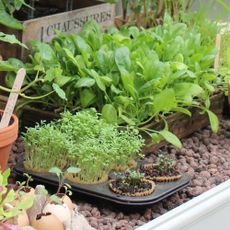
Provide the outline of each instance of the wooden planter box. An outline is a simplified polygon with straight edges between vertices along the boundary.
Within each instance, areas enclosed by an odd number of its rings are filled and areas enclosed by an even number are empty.
[[[106,28],[114,23],[115,11],[115,6],[111,4],[105,3],[98,0],[83,0],[85,1],[77,0],[73,1],[73,11],[64,12],[65,10],[66,1],[60,0],[47,0],[44,4],[53,4],[58,10],[63,12],[51,15],[23,21],[24,30],[20,31],[7,28],[1,25],[0,26],[0,31],[11,34],[15,34],[16,37],[21,41],[26,44],[30,41],[35,39],[40,41],[47,42],[51,41],[55,34],[54,29],[56,29],[66,33],[79,33],[82,27],[86,21],[90,18],[92,18],[98,22],[102,28]],[[9,57],[13,57],[21,59],[25,59],[26,55],[25,50],[17,46],[10,44],[4,43],[0,43],[1,54],[4,60],[8,59]]]
[[[190,117],[182,113],[177,112],[172,114],[167,117],[167,121],[169,126],[169,130],[175,134],[178,138],[182,138],[186,137],[190,135],[196,131],[207,126],[208,126],[209,122],[208,116],[205,112],[205,114],[201,114],[199,109],[194,108],[190,109],[192,116]],[[210,110],[212,111],[219,117],[223,114],[224,97],[222,93],[219,93],[211,97],[211,103]],[[165,145],[166,143],[167,142],[163,141],[158,144],[153,144],[150,137],[147,135],[143,134],[143,135],[145,139],[145,145],[142,151],[146,154],[156,151],[161,147]],[[160,130],[164,128],[164,122],[162,121],[160,122],[154,122],[150,123],[144,127],[157,130]]]
[[[201,114],[199,109],[190,109],[192,116],[190,117],[184,114],[180,113],[174,113],[168,116],[167,119],[169,125],[170,131],[177,135],[180,139],[186,137],[190,135],[194,132],[200,129],[205,127],[209,125],[209,120],[207,114]],[[29,127],[33,126],[38,122],[42,120],[51,121],[60,117],[58,115],[51,112],[44,111],[34,108],[29,107],[25,107],[22,114],[20,114],[21,122],[21,127]],[[219,93],[211,97],[211,105],[210,110],[214,112],[217,116],[221,116],[223,112],[224,101],[224,97],[222,93]],[[150,137],[144,133],[142,134],[145,139],[145,145],[142,151],[146,154],[156,151],[167,143],[163,141],[158,144],[153,144]],[[163,129],[164,125],[164,121],[158,122],[153,121],[148,124],[144,127],[152,129],[159,130]],[[6,102],[7,98],[0,95],[0,108],[3,108]]]

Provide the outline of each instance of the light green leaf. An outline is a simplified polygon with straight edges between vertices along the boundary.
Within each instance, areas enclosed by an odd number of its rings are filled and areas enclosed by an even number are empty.
[[[217,116],[211,111],[210,110],[206,110],[206,111],[208,114],[209,119],[212,131],[215,133],[217,133],[217,132],[219,128],[219,120]]]
[[[56,167],[53,167],[49,169],[49,172],[51,173],[60,174],[58,175],[62,174],[62,172],[60,168]]]
[[[44,80],[47,81],[51,82],[57,77],[63,76],[62,75],[62,69],[60,68],[51,68],[46,71],[46,76],[45,74]]]
[[[39,41],[35,40],[31,42],[31,44],[32,48],[39,52],[40,56],[42,60],[50,61],[54,62],[55,58],[56,58],[55,55],[54,51],[49,44],[43,43]]]
[[[171,132],[166,130],[163,130],[158,133],[165,139],[165,140],[178,148],[181,148],[182,147],[182,143],[181,142],[176,135]]]
[[[53,83],[52,86],[54,90],[58,95],[61,99],[66,100],[67,100],[65,93],[60,87],[58,87],[60,86],[55,83]]]
[[[189,110],[181,107],[176,107],[178,108],[173,109],[173,111],[183,113],[191,117],[192,114],[191,113]]]
[[[0,24],[7,26],[7,27],[19,30],[22,30],[23,28],[23,27],[20,21],[19,21],[7,13],[5,10],[1,9],[0,10]]]
[[[68,169],[67,167],[67,171],[66,169],[67,173],[73,174],[76,174],[80,172],[82,170],[80,168],[74,167],[69,167]]]
[[[28,47],[24,44],[19,41],[15,36],[16,35],[9,35],[2,32],[0,32],[0,41],[7,42],[7,43],[20,45],[20,46],[25,48],[28,49]]]
[[[101,90],[105,92],[106,90],[105,84],[104,83],[100,78],[100,77],[96,71],[92,69],[93,70],[88,70],[88,72],[95,80],[100,90]]]
[[[93,86],[95,84],[95,80],[91,78],[83,77],[84,78],[80,78],[77,82],[75,86],[78,88],[86,87],[90,87],[89,88]]]
[[[117,112],[113,105],[109,104],[107,104],[103,106],[102,113],[102,118],[104,118],[108,123],[112,124],[116,124],[117,122]]]
[[[85,88],[85,89],[80,92],[80,100],[81,104],[83,107],[87,107],[93,103],[96,99],[96,96],[92,90],[90,89]]]
[[[120,47],[122,48],[118,48],[115,52],[115,61],[119,70],[121,71],[119,72],[123,72],[124,70],[129,71],[131,66],[131,62],[130,57],[129,58],[130,53],[129,49],[126,47]]]
[[[152,133],[151,136],[152,142],[156,144],[160,143],[160,141],[162,141],[164,139],[160,134],[156,133]]]
[[[120,117],[120,118],[128,124],[132,126],[135,125],[135,122],[126,116],[121,114]]]
[[[17,66],[12,65],[9,61],[0,61],[0,71],[17,71],[18,70]]]
[[[157,114],[161,112],[166,112],[166,113],[172,110],[173,109],[177,108],[177,102],[175,96],[174,90],[172,89],[166,89],[162,91],[154,97],[154,104],[153,106],[154,114]]]
[[[183,101],[184,103],[188,103],[191,104],[193,99],[193,97],[201,95],[203,93],[203,89],[197,84],[193,83],[183,82],[181,83],[177,83],[174,87],[174,89],[176,96],[177,99]]]

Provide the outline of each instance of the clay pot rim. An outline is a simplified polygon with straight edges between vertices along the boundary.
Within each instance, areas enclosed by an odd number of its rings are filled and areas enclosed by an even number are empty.
[[[0,128],[0,134],[7,132],[13,129],[17,128],[18,121],[18,117],[14,114],[13,113],[11,117],[12,121],[12,122],[13,123],[8,126],[4,128]],[[5,110],[0,109],[0,117],[3,115],[4,111]]]

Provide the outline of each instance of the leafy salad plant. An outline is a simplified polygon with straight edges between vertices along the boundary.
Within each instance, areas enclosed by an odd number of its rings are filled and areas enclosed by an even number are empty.
[[[170,132],[166,121],[164,130],[150,130],[142,127],[152,120],[164,120],[167,115],[174,112],[181,112],[191,116],[188,107],[197,107],[203,112],[207,112],[210,118],[212,130],[216,132],[218,128],[218,118],[209,110],[210,102],[210,97],[215,91],[218,79],[212,68],[216,52],[213,39],[203,36],[202,26],[195,24],[188,27],[185,23],[174,22],[167,14],[164,19],[164,24],[147,30],[134,27],[125,28],[120,31],[112,29],[107,33],[102,33],[95,21],[88,21],[79,35],[68,35],[57,31],[57,36],[50,45],[36,41],[32,42],[34,53],[31,57],[31,63],[24,64],[17,60],[18,65],[26,67],[28,73],[27,84],[33,83],[32,88],[26,92],[32,96],[44,94],[49,96],[36,101],[46,107],[58,111],[67,109],[73,112],[93,106],[97,111],[102,113],[102,117],[108,122],[114,124],[128,124],[149,134],[156,143],[163,138],[178,147],[182,146],[179,139]],[[0,63],[0,69],[4,70],[15,71],[18,67],[12,64],[12,60]],[[8,73],[7,82],[10,86],[12,73]],[[217,26],[213,26],[213,31],[217,31]]]
[[[13,14],[14,14],[14,12],[18,10],[24,5],[28,7],[31,7],[23,1],[25,0],[0,0],[0,24],[1,24],[7,27],[19,30],[21,30],[24,28],[23,27],[22,23],[15,18]],[[0,41],[5,42],[7,42],[13,44],[17,44],[25,48],[28,48],[16,38],[15,35],[11,35],[0,32]]]

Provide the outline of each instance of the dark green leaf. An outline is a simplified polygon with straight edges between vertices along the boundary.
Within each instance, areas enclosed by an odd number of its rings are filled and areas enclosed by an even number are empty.
[[[87,107],[93,103],[96,99],[96,96],[92,90],[86,88],[80,92],[80,101],[83,108],[86,107]]]

